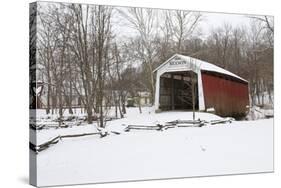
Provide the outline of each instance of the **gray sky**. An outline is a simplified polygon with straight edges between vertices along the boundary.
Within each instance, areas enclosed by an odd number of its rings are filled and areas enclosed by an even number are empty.
[[[208,35],[211,31],[213,29],[217,27],[222,26],[226,23],[230,24],[231,25],[234,27],[241,26],[241,25],[248,26],[250,25],[250,18],[246,16],[249,16],[247,15],[235,14],[217,13],[205,13],[204,11],[203,16],[203,20],[201,24],[200,25],[201,28],[203,33],[204,34]]]
[[[214,28],[222,26],[226,23],[231,25],[233,27],[243,26],[248,27],[250,26],[251,18],[248,17],[251,16],[260,16],[258,15],[241,14],[229,13],[223,13],[211,12],[193,11],[195,12],[201,12],[203,20],[202,21],[199,25],[203,33],[202,34],[206,35],[210,34],[210,33]],[[130,7],[118,7],[124,10]],[[163,9],[154,9],[160,11],[165,10]],[[187,11],[191,11],[193,10],[185,10]],[[161,16],[160,19],[161,21]],[[125,18],[120,18],[123,19]]]
[[[212,30],[217,27],[222,26],[226,23],[230,24],[234,28],[238,26],[246,26],[246,27],[250,25],[250,20],[249,15],[233,14],[223,13],[201,12],[203,16],[203,20],[200,22],[199,26],[201,33],[203,38],[209,35]],[[136,31],[128,26],[126,23],[126,19],[123,17],[117,14],[115,14],[113,20],[114,25],[113,27],[117,35],[119,35],[121,38],[131,36],[136,34]],[[56,4],[58,3],[46,2],[40,2],[40,3],[43,7],[48,5],[49,4]],[[122,9],[124,12],[125,10],[130,7],[117,7],[118,9]],[[154,9],[161,12],[163,10],[159,9]],[[159,19],[161,20],[161,16]]]
[[[235,14],[223,13],[201,12],[202,16],[202,20],[198,26],[197,30],[200,32],[202,38],[204,38],[208,36],[212,31],[214,29],[218,27],[223,27],[226,23],[232,26],[233,28],[242,26],[247,27],[251,26],[250,25],[250,20],[249,15]],[[125,18],[117,14],[114,19],[115,25],[114,23],[115,32],[119,34],[117,35],[122,39],[136,34],[137,31],[129,27],[128,28],[128,23]],[[127,7],[119,7],[120,10],[126,11]],[[161,19],[161,13],[159,17],[160,21],[164,19],[165,18]],[[161,9],[155,9],[158,10],[161,12]]]

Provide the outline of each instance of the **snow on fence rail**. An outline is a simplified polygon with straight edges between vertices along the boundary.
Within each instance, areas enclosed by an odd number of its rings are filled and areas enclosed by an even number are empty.
[[[75,126],[79,126],[83,124],[83,123],[87,121],[87,118],[83,116],[84,117],[74,116],[67,116],[69,117],[57,118],[53,119],[49,118],[45,119],[47,118],[38,119],[36,120],[32,119],[29,124],[31,129],[36,130],[48,129],[53,128],[57,129],[58,128],[66,128]],[[108,117],[104,120],[107,121],[105,122],[115,120],[120,118],[111,117]],[[94,120],[94,122],[96,121],[98,120]]]
[[[222,124],[226,123],[230,123],[235,120],[232,118],[222,118],[224,119],[207,121],[198,119],[199,120],[192,121],[194,120],[178,120],[166,122],[165,124],[157,124],[153,126],[141,125],[125,125],[124,132],[128,132],[132,130],[150,130],[163,131],[171,128],[182,127],[200,127],[208,125]],[[103,128],[97,128],[97,132],[91,133],[87,133],[68,135],[60,135],[44,143],[39,145],[35,145],[30,142],[30,149],[35,152],[38,153],[44,150],[45,150],[51,146],[56,144],[61,140],[65,138],[70,138],[95,135],[100,135],[100,139],[111,134],[112,133],[116,135],[120,135],[121,133],[122,132],[113,131],[109,131]],[[31,128],[35,130],[39,130],[37,126],[31,125]]]
[[[38,153],[42,151],[47,149],[48,148],[52,145],[56,144],[60,141],[65,138],[72,138],[86,136],[96,135],[100,135],[101,138],[106,136],[110,134],[109,133],[108,131],[104,131],[100,129],[99,130],[98,132],[90,133],[75,134],[71,135],[61,135],[57,136],[54,138],[42,144],[38,145],[34,145],[34,144],[30,142],[29,145],[30,149],[35,152]],[[111,131],[111,133],[113,133],[119,135],[120,133],[115,131]]]
[[[30,141],[30,145],[29,145],[31,150],[36,152],[37,153],[38,153],[48,148],[52,145],[56,144],[61,140],[64,138],[75,137],[86,136],[91,135],[95,135],[100,133],[83,133],[85,134],[70,135],[66,135],[60,136],[60,135],[42,144],[38,145],[37,146],[33,144]]]

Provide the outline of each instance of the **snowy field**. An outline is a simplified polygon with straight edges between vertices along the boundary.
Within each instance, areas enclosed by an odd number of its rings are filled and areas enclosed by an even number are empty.
[[[201,127],[193,127],[183,128],[179,127],[163,131],[147,130],[133,130],[124,133],[122,124],[144,124],[151,125],[179,119],[185,120],[192,119],[192,112],[166,112],[154,114],[152,109],[148,108],[143,109],[143,113],[139,114],[137,108],[129,108],[128,112],[125,118],[107,122],[107,129],[122,132],[118,135],[112,134],[106,137],[101,138],[97,135],[73,138],[67,138],[62,140],[57,144],[37,154],[37,169],[38,177],[37,182],[39,186],[106,182],[153,179],[217,175],[247,173],[266,172],[273,172],[273,119],[265,119],[253,121],[235,121],[231,123],[212,125]],[[50,129],[37,131],[37,143],[42,143],[56,136],[66,134],[75,134],[93,132],[97,131],[95,123],[91,125],[75,126],[71,128],[57,129]],[[211,120],[221,118],[215,115],[206,113],[196,113],[196,119]],[[38,116],[44,116],[43,111]]]

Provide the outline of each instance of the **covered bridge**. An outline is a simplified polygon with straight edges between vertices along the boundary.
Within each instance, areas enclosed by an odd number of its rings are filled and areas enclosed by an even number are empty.
[[[246,115],[247,109],[249,102],[248,81],[224,69],[210,63],[194,58],[177,54],[175,54],[169,59],[154,70],[156,74],[155,105],[156,111],[175,110],[192,110],[194,104],[197,111],[205,111],[210,109],[214,110],[217,115],[224,116],[241,117]]]

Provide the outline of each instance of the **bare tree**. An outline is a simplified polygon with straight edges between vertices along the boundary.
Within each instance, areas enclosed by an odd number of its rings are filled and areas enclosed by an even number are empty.
[[[158,16],[156,11],[152,9],[135,8],[131,8],[127,10],[129,12],[121,11],[120,12],[126,20],[127,19],[132,28],[133,28],[137,31],[138,35],[138,40],[136,40],[136,45],[135,51],[136,51],[138,55],[138,59],[141,60],[148,69],[148,73],[149,79],[150,89],[152,100],[153,102],[153,94],[155,90],[154,78],[153,71],[153,66],[155,58],[156,58],[157,52],[156,48],[154,48],[154,42],[157,37],[158,37],[159,33],[158,20]]]
[[[123,117],[126,112],[126,100],[129,95],[136,100],[141,114],[142,110],[140,99],[142,92],[149,90],[152,104],[155,88],[153,69],[177,52],[207,61],[229,70],[241,76],[249,81],[251,97],[254,104],[263,105],[267,94],[272,101],[273,85],[273,48],[274,40],[273,35],[274,29],[273,18],[268,16],[253,17],[251,27],[233,26],[227,23],[217,27],[209,34],[203,38],[196,32],[200,25],[202,16],[200,12],[186,11],[172,11],[135,8],[121,8],[113,9],[112,7],[69,4],[59,3],[60,4],[51,3],[43,9],[39,8],[38,15],[30,14],[38,19],[33,19],[32,24],[36,21],[40,23],[38,29],[38,51],[39,63],[42,68],[42,79],[46,86],[46,113],[57,111],[62,118],[64,110],[68,109],[69,113],[73,114],[72,105],[73,101],[78,95],[81,110],[86,112],[88,123],[92,123],[94,118],[98,118],[98,124],[103,128],[106,124],[105,120],[111,106],[115,106],[115,116]],[[196,74],[190,74],[190,93],[188,101],[192,104],[193,118],[195,121],[196,99]],[[115,18],[122,19],[122,27],[131,29],[134,33],[125,37],[118,32],[119,28],[114,25]],[[32,44],[31,53],[33,59],[36,52]],[[191,67],[192,72],[196,72],[195,67]],[[32,36],[30,43],[35,43]],[[35,32],[32,26],[31,33]]]
[[[168,11],[167,10],[166,15],[168,18],[168,24],[165,24],[169,26],[172,32],[172,37],[176,40],[177,46],[176,44],[176,49],[177,53],[182,53],[184,41],[190,38],[197,26],[201,20],[202,15],[198,12],[177,10],[173,11]]]
[[[108,61],[109,43],[111,35],[111,23],[110,25],[111,19],[112,10],[113,9],[102,6],[97,6],[95,12],[97,37],[96,42],[97,47],[96,50],[97,72],[97,101],[99,109],[100,119],[100,126],[104,128],[104,119],[103,108],[104,90],[106,71],[106,64],[109,63]]]

